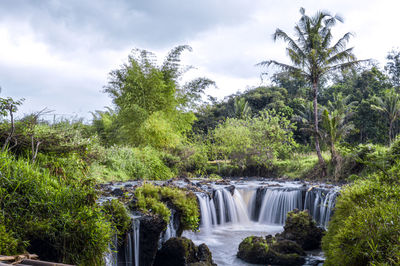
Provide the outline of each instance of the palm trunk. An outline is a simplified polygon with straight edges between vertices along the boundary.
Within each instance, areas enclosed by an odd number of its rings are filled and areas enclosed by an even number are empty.
[[[392,138],[393,124],[393,120],[390,120],[389,125],[389,147],[392,143]]]
[[[314,97],[313,101],[314,113],[314,117],[315,137],[315,145],[318,158],[320,167],[321,167],[323,175],[324,175],[326,174],[325,169],[326,171],[326,167],[325,162],[322,156],[320,147],[319,142],[319,138],[318,119],[318,108],[317,104],[318,90],[318,86],[317,82],[313,82],[313,87]]]

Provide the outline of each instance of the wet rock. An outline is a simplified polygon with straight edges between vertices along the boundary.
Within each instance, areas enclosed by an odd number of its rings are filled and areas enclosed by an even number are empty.
[[[231,185],[225,188],[231,193],[232,197],[233,195],[235,190],[235,186],[233,185]]]
[[[300,265],[304,264],[305,260],[303,256],[304,252],[299,246],[295,247],[297,244],[292,244],[284,243],[287,248],[283,248],[284,244],[277,246],[276,238],[271,238],[267,240],[266,238],[254,236],[251,236],[246,238],[240,243],[238,252],[237,257],[247,262],[255,264],[264,264],[283,265]],[[282,253],[285,251],[290,251],[290,253]],[[298,250],[300,254],[294,252]]]
[[[287,214],[284,230],[281,234],[277,234],[277,238],[281,238],[294,241],[300,245],[304,250],[310,250],[317,249],[321,247],[321,240],[324,233],[324,230],[318,227],[315,222],[310,215],[307,210],[303,211],[296,209]]]
[[[157,253],[154,263],[154,266],[214,266],[211,253],[206,245],[202,243],[198,248],[191,240],[184,237],[174,237],[165,242],[162,247]]]
[[[112,190],[111,195],[115,196],[116,197],[122,197],[124,193],[124,191],[120,188],[116,188]]]
[[[139,243],[140,251],[140,265],[143,266],[152,265],[158,249],[158,242],[161,234],[166,227],[166,222],[161,218],[157,216],[144,216],[140,218],[140,245]]]

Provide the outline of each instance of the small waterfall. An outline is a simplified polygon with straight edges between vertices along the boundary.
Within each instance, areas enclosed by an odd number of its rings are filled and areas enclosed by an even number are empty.
[[[223,195],[221,189],[214,191],[214,200],[216,201],[215,203],[217,210],[218,225],[219,224],[225,224],[225,208]]]
[[[234,190],[233,198],[235,205],[238,217],[238,219],[240,223],[246,223],[250,222],[250,220],[248,214],[248,209],[244,200],[241,194],[238,190]]]
[[[197,193],[196,196],[197,196],[200,208],[201,218],[200,226],[204,229],[207,230],[213,225],[217,224],[217,219],[215,207],[214,202],[210,199],[208,195],[204,193]]]
[[[160,238],[159,243],[159,248],[161,248],[162,244],[166,242],[169,239],[177,236],[177,232],[178,228],[177,224],[175,220],[175,212],[177,212],[173,209],[169,209],[171,210],[171,214],[169,222],[166,230],[162,235]]]
[[[272,224],[278,224],[282,225],[285,221],[287,212],[291,211],[296,208],[298,209],[302,209],[302,190],[284,189],[267,189],[264,196],[261,206],[260,213],[258,221],[261,223]]]
[[[332,214],[332,211],[335,205],[336,199],[338,192],[334,190],[330,190],[318,188],[313,188],[308,190],[305,197],[305,204],[304,208],[309,210],[310,214],[320,227],[321,226],[327,228],[330,218]]]
[[[139,250],[140,232],[140,220],[136,218],[137,219],[134,219],[132,223],[133,225],[133,233],[134,251],[134,266],[139,266]]]
[[[108,245],[109,251],[105,254],[104,259],[104,261],[106,266],[117,266],[118,264],[118,255],[117,251],[118,241],[118,237],[116,233],[113,235],[112,242]]]
[[[231,192],[224,188],[214,190],[214,202],[210,201],[210,205],[216,206],[216,211],[218,223],[221,225],[229,222],[234,224],[241,223],[245,223],[250,221],[248,213],[248,206],[244,200],[240,191],[234,189],[232,196]],[[211,210],[213,209],[211,206]]]
[[[230,192],[226,189],[222,189],[222,191],[225,207],[226,222],[238,223],[238,216],[236,206],[233,198]]]
[[[106,253],[104,261],[106,266],[139,266],[139,243],[140,237],[139,233],[140,225],[140,217],[134,216],[132,219],[132,225],[131,230],[126,236],[123,246],[118,248],[118,239],[117,234],[114,235],[112,241],[109,246],[110,252]]]

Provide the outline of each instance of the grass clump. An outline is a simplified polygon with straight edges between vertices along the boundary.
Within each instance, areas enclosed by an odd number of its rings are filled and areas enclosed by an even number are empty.
[[[135,195],[137,199],[136,206],[140,211],[147,213],[153,213],[162,217],[168,225],[171,214],[171,212],[167,205],[170,204],[174,207],[180,216],[180,219],[182,230],[197,230],[199,222],[199,209],[196,197],[193,193],[179,188],[175,188],[164,186],[163,187],[157,186],[147,183],[135,190]]]

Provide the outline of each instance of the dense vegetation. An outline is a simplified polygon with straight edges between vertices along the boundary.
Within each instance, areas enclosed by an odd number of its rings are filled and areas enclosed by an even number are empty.
[[[185,45],[173,48],[160,66],[152,53],[144,50],[134,50],[124,65],[111,72],[104,91],[113,99],[113,105],[105,110],[93,112],[93,120],[89,125],[79,121],[47,121],[42,119],[43,111],[17,118],[15,114],[23,99],[0,98],[0,138],[2,150],[0,156],[0,253],[5,255],[28,251],[38,253],[41,258],[85,265],[99,265],[115,230],[122,235],[130,227],[125,208],[115,201],[101,207],[96,202],[99,193],[94,188],[98,182],[137,180],[164,180],[179,176],[266,176],[313,179],[348,183],[338,200],[336,211],[324,241],[328,265],[399,264],[400,253],[399,234],[399,184],[400,142],[396,137],[400,131],[400,85],[400,50],[389,51],[384,69],[371,62],[360,64],[346,45],[352,34],[346,34],[333,44],[332,28],[341,18],[322,12],[313,17],[307,16],[302,8],[301,18],[295,29],[296,39],[278,29],[274,36],[285,41],[293,65],[285,65],[272,60],[264,61],[263,65],[277,65],[282,69],[270,77],[271,85],[252,88],[219,101],[210,96],[206,102],[203,92],[208,86],[214,86],[214,82],[206,78],[198,78],[181,85],[180,78],[190,68],[180,65],[180,55],[191,48]],[[196,198],[193,194],[173,188],[146,184],[135,190],[136,208],[145,213],[151,212],[160,215],[167,223],[170,218],[172,204],[180,213],[181,222],[185,229],[196,230],[199,220]]]

